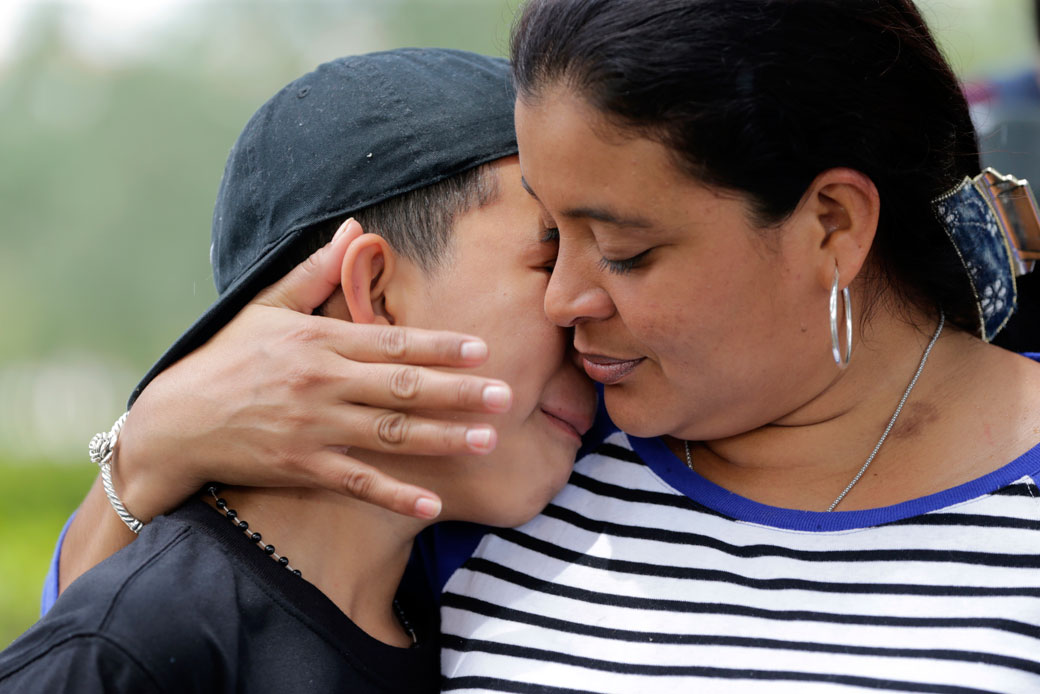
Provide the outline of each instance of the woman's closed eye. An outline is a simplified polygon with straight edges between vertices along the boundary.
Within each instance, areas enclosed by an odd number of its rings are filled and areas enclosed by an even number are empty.
[[[641,265],[653,248],[650,248],[627,258],[619,259],[601,258],[599,265],[601,269],[606,270],[614,274],[625,274],[637,268]]]

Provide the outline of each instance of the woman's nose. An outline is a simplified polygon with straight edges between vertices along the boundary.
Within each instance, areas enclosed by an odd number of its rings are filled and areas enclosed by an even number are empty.
[[[592,267],[592,277],[587,268],[583,268],[561,255],[557,260],[546,292],[544,305],[546,314],[553,322],[562,327],[572,327],[581,323],[606,320],[614,314],[615,309],[609,294],[593,280],[597,269]]]

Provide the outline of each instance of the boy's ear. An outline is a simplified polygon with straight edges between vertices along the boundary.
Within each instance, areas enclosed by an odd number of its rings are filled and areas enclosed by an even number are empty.
[[[341,271],[341,286],[352,321],[358,323],[371,323],[394,324],[394,317],[387,312],[385,305],[385,290],[395,270],[396,260],[393,250],[385,240],[377,234],[365,233],[351,242],[344,256]]]

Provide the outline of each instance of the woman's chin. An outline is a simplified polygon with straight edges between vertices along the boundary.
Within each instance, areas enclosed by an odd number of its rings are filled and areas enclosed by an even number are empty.
[[[669,413],[663,403],[646,402],[643,398],[632,397],[632,392],[625,392],[620,389],[608,387],[604,392],[604,402],[611,421],[626,434],[641,438],[650,438],[668,434],[674,429],[673,420],[674,412]]]

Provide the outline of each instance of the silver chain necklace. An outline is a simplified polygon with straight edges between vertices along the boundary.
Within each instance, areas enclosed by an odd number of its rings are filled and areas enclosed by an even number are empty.
[[[826,510],[828,512],[833,511],[859,481],[873,461],[891,431],[920,376],[933,348],[937,341],[944,327],[945,321],[944,312],[940,311],[940,318],[937,328],[924,352],[918,367],[897,406],[885,429],[870,455],[855,476]],[[689,442],[687,439],[684,443],[686,466],[692,471],[694,470]]]
[[[219,487],[215,484],[210,483],[205,489],[214,499],[216,510],[224,515],[255,544],[264,552],[292,574],[302,578],[301,571],[292,567],[288,558],[284,555],[279,555],[275,547],[271,544],[261,544],[262,535],[254,529],[250,527],[249,523],[239,517],[236,510],[229,508],[227,501],[218,495]],[[392,608],[395,616],[406,633],[412,640],[412,647],[419,645],[417,632],[408,619],[397,598],[392,601]]]

